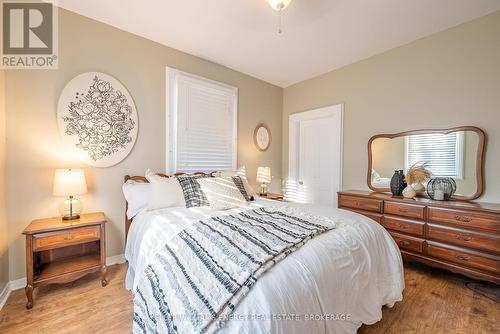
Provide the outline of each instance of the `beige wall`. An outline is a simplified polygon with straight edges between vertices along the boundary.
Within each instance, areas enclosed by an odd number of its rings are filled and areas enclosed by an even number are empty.
[[[77,74],[88,71],[102,71],[115,77],[127,87],[136,103],[139,119],[139,132],[136,144],[129,156],[118,165],[108,168],[85,168],[89,186],[89,194],[82,197],[86,211],[103,210],[109,218],[107,229],[107,256],[123,254],[124,236],[123,222],[124,210],[124,200],[120,189],[124,174],[143,174],[146,168],[162,171],[165,167],[165,67],[169,66],[238,87],[239,91],[238,130],[238,164],[246,164],[250,179],[254,181],[257,166],[266,165],[272,167],[278,186],[281,172],[281,143],[282,89],[230,69],[172,49],[61,9],[59,21],[59,70],[9,71],[6,75],[7,115],[7,190],[9,194],[7,201],[10,244],[10,279],[24,277],[24,241],[21,232],[33,218],[57,215],[57,207],[61,199],[51,196],[52,179],[55,168],[74,167],[82,166],[62,150],[56,119],[56,106],[59,95],[65,84]],[[272,145],[267,152],[261,153],[254,146],[252,137],[254,128],[259,122],[265,122],[270,127],[273,137]]]
[[[500,202],[500,179],[498,175],[500,166],[500,11],[490,15],[359,62],[289,87],[284,90],[283,135],[283,175],[287,175],[288,147],[288,116],[293,113],[339,103],[345,103],[344,133],[343,189],[366,189],[367,142],[372,135],[379,133],[390,133],[422,128],[444,128],[465,125],[473,125],[482,128],[488,135],[488,144],[486,156],[486,191],[481,201]]]
[[[5,179],[6,139],[5,116],[5,74],[3,70],[0,70],[0,293],[2,292],[9,279],[8,245],[8,230],[5,212]]]

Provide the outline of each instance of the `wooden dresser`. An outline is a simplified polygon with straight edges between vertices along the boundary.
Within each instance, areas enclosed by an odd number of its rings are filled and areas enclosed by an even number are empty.
[[[356,190],[339,192],[339,208],[357,212],[375,220],[386,228],[398,245],[404,259],[418,261],[433,266],[450,270],[467,276],[500,284],[500,204],[493,204],[459,201],[434,201],[427,198],[406,199],[388,194]]]

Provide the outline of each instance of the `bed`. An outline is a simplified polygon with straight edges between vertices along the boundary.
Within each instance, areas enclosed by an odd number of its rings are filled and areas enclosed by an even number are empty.
[[[372,168],[371,181],[373,186],[379,188],[390,188],[391,178],[383,177],[381,177],[379,173],[373,169]]]
[[[245,216],[264,212],[285,213],[292,215],[307,217],[313,222],[330,221],[334,227],[312,237],[288,253],[262,273],[237,301],[223,320],[202,329],[207,332],[237,333],[355,333],[362,324],[373,324],[381,319],[383,305],[391,307],[396,302],[401,300],[404,283],[402,260],[397,245],[386,231],[373,220],[355,213],[330,207],[280,202],[262,199],[258,199],[246,207],[218,211],[205,207],[192,208],[176,207],[145,211],[135,216],[133,220],[126,218],[126,245],[125,256],[129,264],[125,287],[134,293],[134,332],[185,332],[181,318],[175,318],[175,327],[155,327],[158,319],[167,314],[171,318],[170,310],[160,307],[157,313],[150,311],[163,303],[162,298],[172,298],[180,293],[178,289],[152,288],[144,273],[151,268],[153,262],[158,262],[159,254],[167,243],[175,249],[178,245],[172,244],[181,234],[200,223],[221,218]],[[172,275],[167,264],[163,267],[157,264],[155,276],[159,286]],[[203,285],[207,278],[202,275],[200,270],[200,275],[191,278]],[[125,177],[139,181],[148,182],[142,177]],[[144,290],[152,290],[148,298]],[[157,294],[161,290],[161,298]]]

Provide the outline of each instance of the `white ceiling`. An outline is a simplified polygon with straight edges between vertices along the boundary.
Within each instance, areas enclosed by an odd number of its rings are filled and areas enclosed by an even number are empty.
[[[223,65],[282,87],[290,85],[374,55],[495,11],[500,10],[500,0],[294,0],[283,13],[283,34],[277,34],[278,14],[263,0],[58,0],[59,6],[160,43]]]

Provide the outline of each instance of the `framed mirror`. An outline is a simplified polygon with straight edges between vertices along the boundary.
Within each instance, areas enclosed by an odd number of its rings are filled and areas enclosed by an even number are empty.
[[[452,198],[462,200],[472,200],[482,196],[484,185],[483,161],[486,141],[486,135],[480,128],[469,126],[448,129],[418,130],[392,134],[381,134],[373,136],[368,143],[368,169],[367,182],[370,189],[377,192],[390,192],[390,180],[396,170],[403,170],[405,174],[409,167],[416,163],[421,164],[425,163],[427,167],[435,177],[450,177],[454,179],[457,185],[457,190]]]

